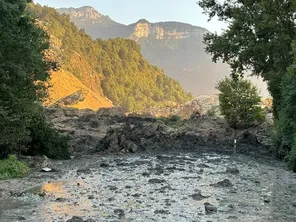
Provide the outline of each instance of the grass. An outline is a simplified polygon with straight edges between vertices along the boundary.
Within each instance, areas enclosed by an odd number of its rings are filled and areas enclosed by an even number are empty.
[[[1,160],[0,161],[0,180],[10,179],[15,178],[23,177],[27,175],[29,171],[29,167],[24,163],[20,161],[16,160],[18,159],[13,155],[11,155],[7,158],[9,159]]]

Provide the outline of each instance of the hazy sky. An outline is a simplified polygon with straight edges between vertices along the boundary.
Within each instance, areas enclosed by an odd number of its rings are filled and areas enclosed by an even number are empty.
[[[69,7],[92,6],[101,14],[110,16],[115,21],[125,24],[131,24],[143,18],[147,19],[149,22],[174,21],[182,22],[203,27],[212,32],[216,31],[220,33],[222,28],[226,28],[223,23],[216,21],[207,22],[207,16],[202,14],[202,10],[196,3],[197,0],[35,0],[35,3],[38,3],[42,5],[47,5],[53,7]]]

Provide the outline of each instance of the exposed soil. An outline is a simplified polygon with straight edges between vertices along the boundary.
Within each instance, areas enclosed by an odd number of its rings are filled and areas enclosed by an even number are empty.
[[[281,163],[274,160],[255,158],[243,155],[233,156],[213,154],[199,154],[192,153],[171,153],[154,155],[148,154],[134,154],[124,155],[86,156],[76,159],[52,162],[51,167],[57,171],[49,173],[39,172],[32,172],[28,178],[15,180],[1,181],[0,215],[1,221],[6,222],[19,221],[23,219],[34,222],[46,221],[66,221],[74,216],[79,216],[86,220],[91,218],[95,221],[232,221],[272,221],[276,222],[285,221],[295,221],[296,215],[295,205],[296,195],[296,175],[286,170]]]

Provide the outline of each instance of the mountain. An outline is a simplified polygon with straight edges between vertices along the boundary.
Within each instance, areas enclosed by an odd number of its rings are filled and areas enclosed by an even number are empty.
[[[229,74],[229,70],[227,65],[220,63],[216,64],[211,62],[211,57],[204,52],[203,35],[208,32],[205,28],[177,22],[165,22],[151,23],[144,19],[142,19],[133,24],[127,25],[120,24],[112,20],[107,16],[103,16],[91,7],[81,7],[83,8],[57,9],[61,13],[69,14],[71,19],[79,28],[83,28],[87,33],[91,35],[93,39],[100,38],[104,39],[120,37],[134,40],[141,45],[141,51],[145,57],[151,63],[161,68],[171,77],[179,81],[184,89],[196,95],[201,94],[212,94],[216,92],[215,85],[218,80]],[[96,15],[91,17],[91,15]]]
[[[100,39],[94,40],[83,30],[79,30],[75,24],[71,22],[69,16],[60,14],[55,9],[43,6],[31,4],[28,11],[34,14],[38,19],[39,26],[47,32],[50,37],[51,48],[45,55],[45,59],[57,62],[57,71],[52,73],[52,90],[50,91],[51,105],[64,105],[73,107],[84,108],[107,107],[112,105],[121,106],[126,112],[135,112],[154,107],[160,107],[172,104],[180,104],[189,100],[193,97],[184,91],[178,82],[169,77],[159,68],[150,64],[142,55],[140,51],[140,46],[134,41],[120,38],[105,40]],[[89,13],[85,14],[79,14],[80,17],[88,20],[101,18],[109,24],[115,24],[112,22],[108,22],[108,18],[96,13]]]
[[[61,13],[68,14],[73,22],[80,28],[84,29],[93,39],[100,38],[104,39],[120,37],[134,40],[141,45],[141,52],[148,61],[164,70],[169,76],[179,81],[184,89],[196,95],[207,94],[212,94],[216,93],[215,86],[217,81],[230,74],[230,71],[227,65],[220,62],[213,63],[210,56],[204,52],[203,35],[209,31],[204,28],[200,27],[178,22],[165,22],[151,23],[144,18],[132,24],[128,25],[121,24],[111,20],[108,16],[104,16],[99,13],[92,7],[87,6],[80,8],[70,8],[56,9]],[[252,81],[262,90],[262,94],[266,95],[266,86],[262,81],[253,78]]]

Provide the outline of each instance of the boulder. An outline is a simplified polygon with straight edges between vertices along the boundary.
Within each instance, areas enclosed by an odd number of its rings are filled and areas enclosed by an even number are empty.
[[[113,107],[109,108],[100,108],[97,112],[97,114],[98,118],[103,117],[125,117],[125,114],[123,110],[121,109],[123,108],[117,107]]]

